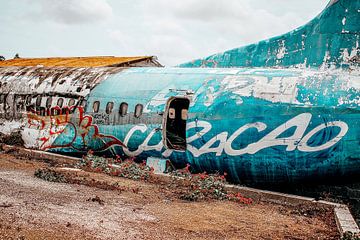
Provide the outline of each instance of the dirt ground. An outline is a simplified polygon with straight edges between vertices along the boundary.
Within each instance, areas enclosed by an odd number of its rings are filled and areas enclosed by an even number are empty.
[[[226,201],[189,202],[178,199],[168,186],[114,177],[96,173],[87,173],[80,176],[87,182],[105,181],[115,183],[121,190],[106,190],[93,186],[50,182],[34,177],[35,168],[47,167],[46,163],[19,158],[8,154],[0,154],[0,239],[131,239],[294,239],[339,239],[332,211],[307,210],[263,202],[257,202],[247,205]]]

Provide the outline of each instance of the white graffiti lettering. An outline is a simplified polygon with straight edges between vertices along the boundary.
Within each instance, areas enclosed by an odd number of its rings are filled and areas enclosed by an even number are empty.
[[[311,118],[311,113],[303,113],[291,119],[274,130],[268,134],[259,141],[255,143],[250,144],[246,149],[246,153],[254,154],[263,149],[274,146],[280,146],[282,145],[287,146],[286,151],[293,151],[297,148],[297,143],[300,141],[306,130],[310,122]],[[295,127],[297,127],[293,135],[289,137],[279,138],[278,137],[289,129]]]
[[[195,133],[187,138],[187,150],[195,157],[199,157],[204,154],[213,153],[217,156],[224,154],[231,156],[237,156],[247,154],[255,154],[264,149],[276,146],[286,146],[286,151],[295,151],[296,149],[302,152],[314,152],[324,150],[333,146],[341,140],[346,134],[348,130],[348,126],[345,122],[339,121],[335,121],[321,124],[313,129],[304,136],[312,117],[311,113],[302,113],[289,120],[261,138],[257,141],[248,145],[240,149],[236,149],[232,146],[235,140],[252,128],[256,129],[258,133],[264,131],[268,127],[265,123],[259,122],[246,124],[237,129],[230,137],[227,131],[219,133],[207,141],[203,140],[204,135],[211,134],[212,126],[209,122],[203,121],[195,121],[187,124],[187,131],[195,129]],[[132,151],[124,148],[124,153],[130,156],[136,156],[140,154],[144,151],[154,150],[162,152],[163,157],[168,157],[175,151],[173,150],[164,148],[162,139],[157,145],[148,145],[157,130],[152,130],[136,150]],[[340,128],[340,132],[334,137],[318,146],[308,146],[309,140],[322,130],[334,127]],[[128,146],[129,142],[136,131],[144,133],[148,130],[147,126],[142,124],[133,127],[127,134],[124,140],[124,144]],[[281,136],[294,127],[293,133],[289,136]],[[201,143],[200,148],[195,147],[192,143],[196,141]]]
[[[248,152],[248,147],[242,149],[236,150],[232,148],[232,144],[235,139],[240,135],[247,130],[251,128],[255,128],[260,132],[266,129],[267,128],[266,124],[259,122],[255,122],[257,123],[253,123],[247,124],[241,127],[236,131],[233,134],[227,141],[227,142],[225,145],[225,153],[232,156],[241,155],[242,155]]]
[[[137,125],[134,127],[130,129],[125,138],[123,142],[125,146],[128,146],[129,144],[129,142],[132,136],[136,131],[141,131],[143,134],[148,129],[146,125],[142,124],[141,125]],[[139,145],[138,149],[134,151],[130,151],[129,149],[125,148],[123,148],[124,153],[129,156],[136,156],[140,154],[145,150],[147,150],[148,149],[143,149],[142,150],[141,145]]]
[[[335,122],[330,122],[326,124],[322,124],[315,128],[306,135],[303,137],[298,146],[298,150],[305,152],[313,152],[322,150],[327,149],[333,146],[343,138],[346,134],[348,130],[348,126],[346,123],[339,121],[333,121]],[[308,146],[308,142],[315,134],[324,129],[328,127],[339,127],[340,131],[337,136],[333,138],[325,143],[319,146],[314,147]]]

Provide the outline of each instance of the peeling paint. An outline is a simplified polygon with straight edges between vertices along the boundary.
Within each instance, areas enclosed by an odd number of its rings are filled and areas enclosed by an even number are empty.
[[[301,27],[282,35],[253,44],[219,53],[203,58],[180,64],[179,67],[206,67],[210,68],[219,67],[286,67],[309,68],[330,68],[334,67],[338,68],[351,69],[359,67],[359,62],[349,61],[353,56],[359,56],[359,49],[358,44],[360,36],[360,16],[359,11],[360,5],[360,1],[348,0],[339,0],[337,1],[331,1],[323,12],[307,24]],[[344,49],[352,53],[350,58],[344,56]]]

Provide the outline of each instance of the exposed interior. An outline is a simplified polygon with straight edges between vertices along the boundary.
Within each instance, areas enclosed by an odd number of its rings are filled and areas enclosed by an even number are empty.
[[[168,106],[167,110],[165,130],[164,135],[166,147],[169,149],[180,150],[186,150],[186,124],[188,116],[188,110],[190,102],[189,99],[183,98],[173,98],[168,102]]]

